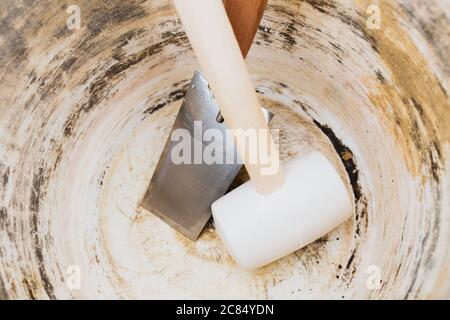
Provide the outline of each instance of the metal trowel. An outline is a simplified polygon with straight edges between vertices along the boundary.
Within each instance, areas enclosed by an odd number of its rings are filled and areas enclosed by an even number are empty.
[[[185,97],[155,170],[148,188],[140,205],[155,214],[176,230],[195,242],[211,216],[211,204],[224,195],[232,183],[242,166],[238,160],[230,164],[183,163],[175,164],[172,158],[172,151],[179,142],[171,139],[173,132],[178,129],[186,129],[194,139],[199,128],[203,132],[209,129],[217,129],[226,137],[226,127],[220,114],[218,106],[211,92],[206,79],[197,71],[194,76],[191,83],[186,92]],[[268,0],[224,0],[223,2],[244,58],[246,57],[254,38]],[[223,159],[227,158],[231,152],[236,160],[237,156],[232,139],[225,139],[223,146]],[[272,116],[267,110],[263,110],[266,119],[269,123]],[[202,150],[209,144],[198,140],[194,143],[201,143]]]

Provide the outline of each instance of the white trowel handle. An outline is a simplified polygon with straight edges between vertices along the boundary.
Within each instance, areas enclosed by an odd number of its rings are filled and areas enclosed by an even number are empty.
[[[237,41],[221,0],[174,0],[175,5],[203,72],[208,80],[226,123],[229,129],[235,133],[237,150],[243,160],[250,177],[258,192],[265,194],[269,194],[277,190],[284,182],[279,163],[279,154],[262,113],[261,107],[252,84],[242,55]],[[247,135],[247,139],[243,138]]]

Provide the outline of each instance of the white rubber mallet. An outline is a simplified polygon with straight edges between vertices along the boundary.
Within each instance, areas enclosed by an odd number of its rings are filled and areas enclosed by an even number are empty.
[[[329,161],[320,152],[313,152],[290,161],[280,168],[278,151],[262,113],[261,107],[252,84],[243,58],[221,0],[174,0],[175,5],[203,72],[208,80],[226,123],[234,136],[238,153],[243,160],[251,180],[227,194],[212,205],[212,209],[215,225],[227,249],[238,264],[247,269],[253,269],[263,266],[295,251],[321,237],[339,225],[352,215],[353,209],[352,199],[339,175]]]

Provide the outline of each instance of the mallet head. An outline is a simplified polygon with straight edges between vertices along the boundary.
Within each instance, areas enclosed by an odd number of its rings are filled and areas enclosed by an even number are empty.
[[[343,181],[333,166],[324,155],[316,151],[289,161],[283,167],[286,180],[282,187],[270,195],[260,195],[255,189],[251,181],[244,184],[213,203],[212,210],[216,228],[228,251],[238,264],[246,269],[255,269],[279,259],[301,248],[326,234],[350,217],[353,211],[353,204],[352,199]]]

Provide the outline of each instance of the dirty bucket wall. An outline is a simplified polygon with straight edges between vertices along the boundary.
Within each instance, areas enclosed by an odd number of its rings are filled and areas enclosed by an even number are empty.
[[[276,115],[271,127],[281,129],[281,152],[284,160],[318,148],[334,162],[355,198],[356,213],[347,223],[307,247],[256,272],[241,271],[227,254],[210,224],[196,244],[182,237],[146,210],[138,208],[197,62],[170,1],[79,1],[81,29],[67,29],[69,1],[2,1],[0,16],[0,298],[412,298],[450,298],[449,164],[450,8],[448,1],[285,1],[271,0],[247,61],[255,86],[264,105]],[[381,29],[367,27],[367,9],[372,3],[380,6]]]

